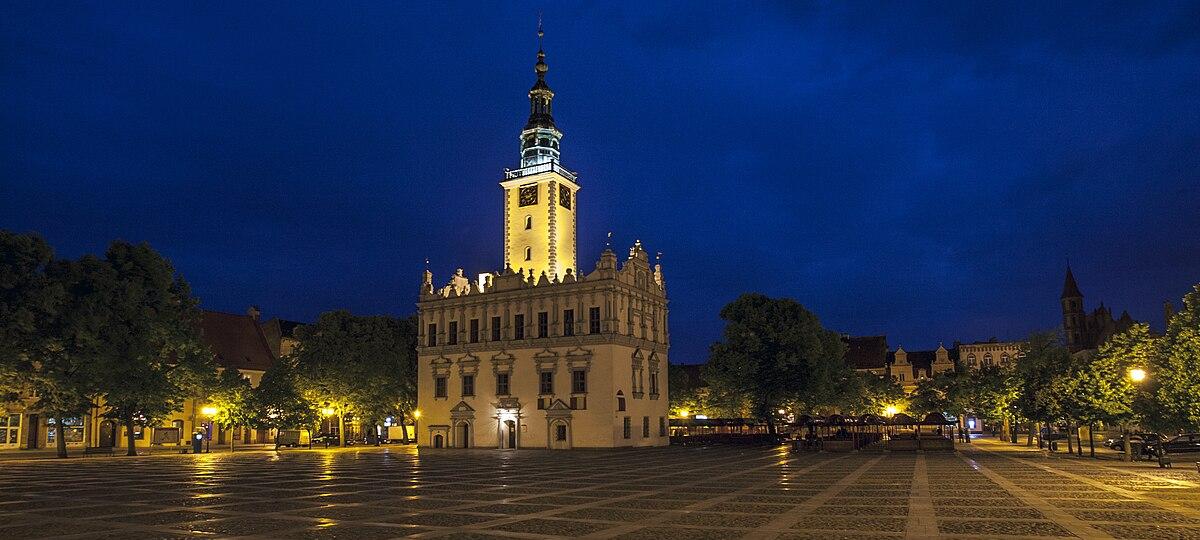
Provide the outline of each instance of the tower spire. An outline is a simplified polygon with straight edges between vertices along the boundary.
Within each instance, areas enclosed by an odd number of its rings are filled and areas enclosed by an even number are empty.
[[[559,160],[559,143],[563,134],[556,127],[552,112],[553,92],[546,81],[548,66],[545,60],[544,39],[545,34],[542,23],[541,15],[539,14],[537,34],[538,38],[537,60],[534,67],[537,79],[528,94],[530,102],[530,113],[526,124],[521,133],[521,166],[525,167]]]

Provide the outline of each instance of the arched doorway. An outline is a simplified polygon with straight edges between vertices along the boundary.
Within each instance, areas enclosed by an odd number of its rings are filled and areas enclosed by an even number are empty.
[[[470,424],[464,421],[459,423],[456,427],[456,434],[458,438],[457,446],[461,448],[470,448]]]
[[[111,420],[105,420],[100,423],[99,440],[99,447],[113,448],[115,445],[117,431],[115,422]]]
[[[433,448],[443,448],[444,445],[443,440],[443,436],[440,434],[435,434],[433,437]]]

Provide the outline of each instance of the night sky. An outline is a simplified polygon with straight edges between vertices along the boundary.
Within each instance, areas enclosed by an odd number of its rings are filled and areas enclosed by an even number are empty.
[[[563,164],[581,174],[579,260],[590,271],[611,229],[619,256],[639,237],[651,253],[662,250],[671,308],[672,361],[699,363],[722,330],[719,308],[746,290],[795,298],[820,316],[825,326],[856,335],[886,334],[891,347],[934,348],[941,341],[1019,338],[1060,324],[1058,299],[1068,258],[1091,310],[1100,302],[1162,328],[1162,301],[1180,298],[1200,277],[1200,3],[1153,2],[1140,7],[1039,2],[1013,6],[897,2],[604,4],[588,2],[456,5],[235,2],[142,4],[24,2],[0,7],[0,228],[41,232],[63,257],[102,251],[112,238],[149,242],[173,261],[207,308],[241,313],[252,303],[270,315],[308,321],[324,310],[347,308],[359,314],[411,314],[426,256],[440,285],[457,266],[472,274],[501,267],[500,175],[518,163],[518,134],[528,114],[527,91],[534,81],[537,13],[544,10],[549,83],[556,92],[555,117],[564,134]]]

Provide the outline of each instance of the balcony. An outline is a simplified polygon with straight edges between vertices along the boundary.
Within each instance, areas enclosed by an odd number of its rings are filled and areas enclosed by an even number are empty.
[[[551,161],[547,162],[528,166],[512,170],[504,169],[505,180],[515,179],[553,171],[558,173],[570,180],[577,183],[577,174],[559,165],[557,161]]]

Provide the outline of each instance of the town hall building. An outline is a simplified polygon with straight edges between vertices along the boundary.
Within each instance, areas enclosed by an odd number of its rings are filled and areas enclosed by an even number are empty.
[[[661,265],[651,263],[639,240],[630,248],[623,263],[611,249],[604,249],[590,274],[579,271],[576,248],[579,178],[560,163],[561,134],[552,117],[553,92],[546,82],[545,52],[539,47],[535,69],[537,79],[529,94],[531,113],[520,135],[520,168],[506,170],[500,183],[503,208],[503,269],[471,278],[458,269],[445,286],[435,288],[432,273],[426,270],[419,294],[418,391],[418,445],[427,448],[544,448],[555,449],[660,446],[669,444],[667,373],[668,358],[667,301]]]

